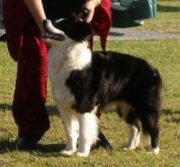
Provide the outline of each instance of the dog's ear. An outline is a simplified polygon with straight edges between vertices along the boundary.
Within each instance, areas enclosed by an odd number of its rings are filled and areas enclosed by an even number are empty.
[[[53,21],[53,23],[54,27],[55,27],[60,30],[64,32],[66,34],[68,33],[66,32],[71,32],[72,30],[72,23],[68,20],[63,18],[58,20]]]
[[[74,22],[72,23],[73,31],[72,33],[74,40],[78,41],[82,41],[86,39],[87,37],[91,35],[92,32],[90,24],[89,24],[85,22],[79,21],[78,22]]]

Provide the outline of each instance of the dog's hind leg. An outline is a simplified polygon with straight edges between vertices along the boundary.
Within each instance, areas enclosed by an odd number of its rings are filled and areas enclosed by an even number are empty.
[[[151,138],[151,148],[150,152],[157,154],[159,153],[158,141],[159,135],[159,115],[157,110],[156,112],[156,109],[149,108],[148,110],[146,107],[146,113],[143,115],[142,115],[140,119],[141,119],[142,127],[144,132],[149,134]]]
[[[61,115],[61,116],[65,130],[67,141],[66,148],[63,150],[61,152],[62,155],[69,156],[73,155],[76,151],[77,147],[77,141],[79,134],[79,125],[76,112],[71,110],[65,109],[67,110],[62,110],[62,107],[60,111]]]
[[[92,145],[96,143],[98,136],[98,119],[96,115],[96,113],[97,107],[95,107],[93,111],[87,113],[81,114],[79,112],[78,117],[80,128],[79,146],[78,149],[77,156],[82,157],[87,157],[89,155],[90,151]]]
[[[132,150],[134,149],[139,145],[140,141],[140,127],[139,123],[138,118],[135,111],[134,110],[128,103],[124,101],[120,101],[119,104],[119,106],[117,108],[120,118],[121,117],[125,120],[128,125],[129,129],[129,137],[128,141],[124,147],[124,150]]]
[[[140,127],[137,115],[136,116],[136,111],[132,110],[130,111],[129,112],[126,118],[125,119],[129,127],[129,140],[126,145],[125,148],[125,150],[130,150],[134,149],[139,145],[140,141]]]
[[[127,143],[124,148],[124,150],[133,150],[134,149],[139,145],[140,141],[140,133],[137,127],[133,125],[128,124],[130,125],[128,125],[129,129],[129,139]]]
[[[158,146],[159,131],[159,127],[157,126],[152,126],[149,128],[149,132],[151,139],[151,146],[150,153],[153,153],[158,154],[160,150]]]

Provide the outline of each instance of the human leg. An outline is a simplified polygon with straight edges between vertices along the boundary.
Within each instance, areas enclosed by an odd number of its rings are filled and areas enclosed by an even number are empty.
[[[41,138],[49,127],[49,121],[47,112],[45,106],[46,97],[47,71],[47,49],[43,41],[41,40],[39,31],[36,25],[32,23],[29,23],[24,30],[23,39],[22,49],[21,53],[18,58],[18,65],[16,85],[15,90],[13,104],[12,109],[14,118],[18,126],[18,134],[20,138],[30,136],[36,136],[36,142]]]

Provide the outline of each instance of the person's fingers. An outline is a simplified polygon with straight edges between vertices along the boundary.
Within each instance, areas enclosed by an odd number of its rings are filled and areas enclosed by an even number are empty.
[[[82,17],[82,13],[77,14],[73,13],[73,15],[75,19],[75,21],[83,21]]]

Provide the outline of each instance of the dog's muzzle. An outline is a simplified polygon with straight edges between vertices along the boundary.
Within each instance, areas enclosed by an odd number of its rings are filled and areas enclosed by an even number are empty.
[[[63,35],[62,31],[59,30],[55,28],[50,20],[43,20],[43,21],[42,25],[43,29],[47,32],[41,36],[45,39],[49,39],[48,38],[60,41],[64,41],[65,40],[65,36]]]

